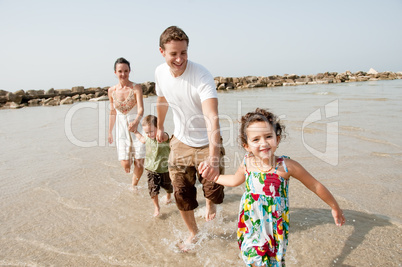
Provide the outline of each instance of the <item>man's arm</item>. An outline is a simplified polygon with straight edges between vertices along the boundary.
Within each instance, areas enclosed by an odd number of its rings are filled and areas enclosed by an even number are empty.
[[[165,135],[164,128],[164,123],[167,112],[169,107],[165,97],[160,97],[160,95],[157,99],[157,107],[156,105],[157,113],[157,133],[156,138],[158,142],[163,142],[164,140],[164,133]]]
[[[205,118],[208,135],[209,143],[209,158],[203,163],[209,165],[209,170],[203,173],[204,178],[209,178],[213,177],[214,178],[219,175],[219,171],[220,137],[220,130],[218,112],[218,98],[210,98],[202,101],[202,110]]]

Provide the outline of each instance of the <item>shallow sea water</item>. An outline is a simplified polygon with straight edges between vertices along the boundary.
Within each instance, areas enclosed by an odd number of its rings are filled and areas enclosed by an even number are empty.
[[[107,144],[108,102],[80,102],[69,106],[24,108],[19,110],[0,110],[0,235],[0,265],[35,266],[178,266],[191,264],[195,266],[243,266],[236,241],[237,209],[244,187],[225,188],[226,197],[223,204],[218,206],[218,216],[213,222],[204,222],[205,202],[198,184],[198,198],[200,206],[195,212],[200,231],[199,240],[191,253],[180,253],[175,245],[187,236],[187,232],[175,204],[161,206],[161,217],[153,218],[153,205],[148,194],[145,172],[135,193],[131,188],[131,177],[123,171],[118,160],[115,146]],[[268,108],[281,117],[286,126],[287,137],[280,145],[277,155],[287,155],[301,163],[305,168],[330,189],[345,210],[349,224],[341,228],[335,227],[328,207],[295,179],[290,182],[291,219],[290,238],[287,259],[288,266],[307,266],[315,261],[322,266],[359,265],[375,264],[375,257],[389,253],[387,257],[392,266],[400,266],[401,258],[402,186],[402,142],[400,137],[402,109],[402,80],[252,89],[219,92],[219,110],[226,154],[226,173],[233,173],[241,162],[244,152],[238,145],[238,119],[247,112],[259,107]],[[372,243],[380,241],[371,235],[374,228],[378,235],[388,236],[395,228],[394,240],[380,240],[381,246],[374,249]],[[155,113],[156,97],[144,98],[145,114]],[[172,117],[169,111],[165,125],[167,132],[173,133]],[[339,244],[334,248],[333,239],[339,239]],[[363,227],[358,231],[359,222]],[[161,199],[166,193],[161,191]]]

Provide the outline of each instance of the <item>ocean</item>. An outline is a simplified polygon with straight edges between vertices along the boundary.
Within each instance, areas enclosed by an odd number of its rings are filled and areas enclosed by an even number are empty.
[[[190,264],[194,266],[243,266],[236,241],[237,212],[244,185],[234,188],[226,188],[224,204],[218,206],[217,219],[207,223],[203,218],[205,203],[200,185],[197,185],[199,205],[195,212],[200,230],[200,237],[193,252],[180,253],[175,244],[186,237],[187,231],[175,204],[161,205],[161,217],[153,218],[153,205],[148,193],[145,171],[136,193],[131,188],[131,175],[124,172],[117,159],[116,147],[107,143],[109,101],[101,102],[80,102],[70,105],[51,107],[28,107],[17,110],[0,110],[0,211],[0,266],[179,266]],[[309,266],[310,259],[300,255],[309,245],[302,243],[303,231],[312,230],[312,238],[326,238],[320,227],[332,234],[341,236],[341,248],[330,253],[332,236],[323,241],[322,248],[327,248],[327,254],[319,254],[317,260],[325,266],[353,263],[365,266],[371,256],[376,258],[375,249],[366,244],[369,233],[359,239],[353,239],[353,231],[347,225],[354,225],[358,217],[384,223],[372,226],[393,225],[398,229],[399,243],[390,245],[395,247],[393,263],[402,262],[400,238],[402,218],[402,139],[402,80],[246,89],[218,92],[221,130],[226,151],[226,174],[234,173],[245,154],[238,141],[238,121],[241,116],[257,107],[269,109],[280,117],[286,126],[286,137],[280,144],[276,155],[287,155],[299,162],[316,178],[323,183],[348,210],[348,223],[343,228],[335,229],[329,208],[295,179],[290,181],[291,239],[293,224],[296,233],[290,242],[287,256],[288,266]],[[144,98],[145,114],[155,114],[156,96]],[[165,129],[170,135],[173,131],[172,118],[170,110],[165,123]],[[304,245],[292,247],[292,243]],[[161,198],[166,193],[161,190]],[[295,210],[292,218],[292,205]]]

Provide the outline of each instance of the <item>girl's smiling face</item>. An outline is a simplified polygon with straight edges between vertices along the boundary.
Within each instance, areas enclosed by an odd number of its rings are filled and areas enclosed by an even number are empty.
[[[252,123],[247,127],[246,132],[247,138],[247,142],[244,146],[247,151],[253,153],[253,155],[261,159],[268,159],[275,155],[274,154],[278,146],[280,139],[276,134],[271,124],[265,121],[257,121]]]

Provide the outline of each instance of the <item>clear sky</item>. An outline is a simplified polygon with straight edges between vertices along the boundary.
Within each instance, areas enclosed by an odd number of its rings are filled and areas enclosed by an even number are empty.
[[[207,67],[214,76],[240,77],[249,75],[262,76],[290,74],[315,74],[321,72],[367,71],[371,68],[381,71],[402,71],[402,0],[340,0],[336,1],[318,0],[292,1],[246,0],[133,0],[129,1],[115,0],[0,0],[0,89],[9,91],[37,89],[69,89],[74,86],[97,87],[111,86],[117,82],[113,70],[114,61],[119,57],[124,57],[132,63],[131,80],[137,82],[154,81],[154,68],[164,61],[158,50],[159,36],[167,26],[176,25],[182,28],[190,38],[189,59]]]

